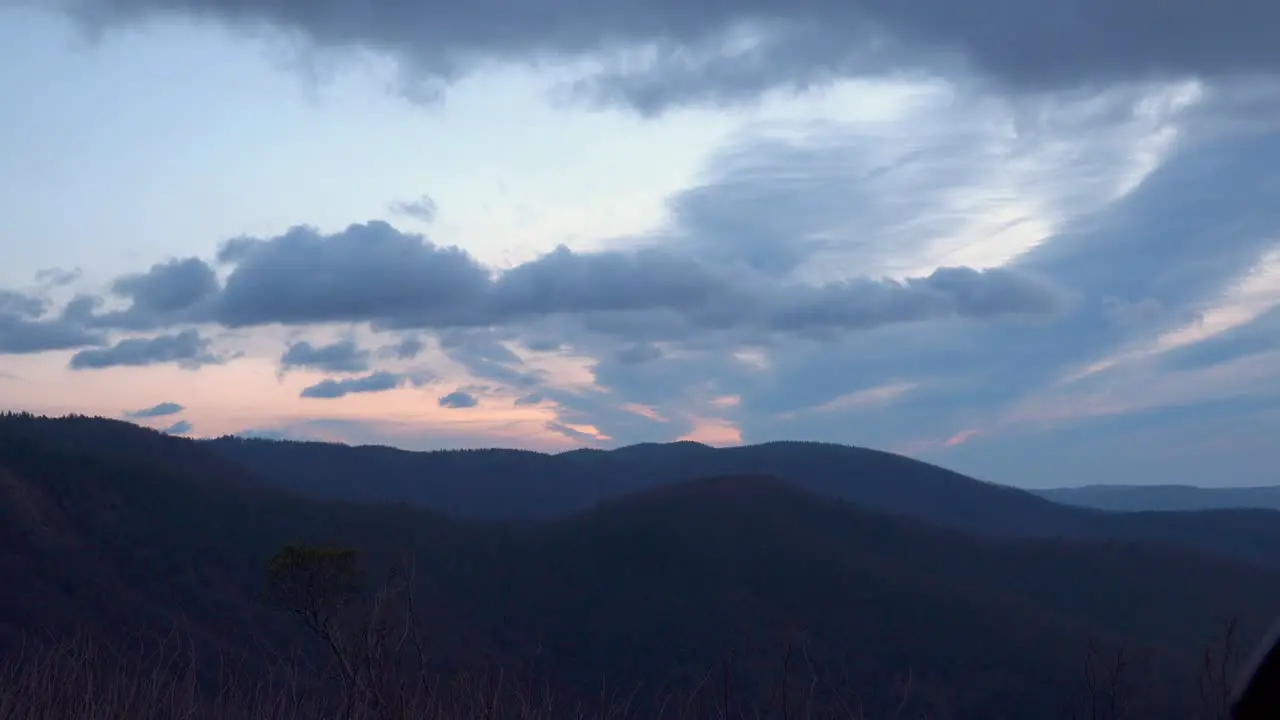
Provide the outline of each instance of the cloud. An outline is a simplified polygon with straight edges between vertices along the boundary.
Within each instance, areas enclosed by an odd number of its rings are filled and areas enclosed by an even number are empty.
[[[1145,298],[1131,301],[1115,297],[1104,297],[1102,300],[1105,311],[1112,321],[1122,326],[1131,327],[1149,326],[1164,318],[1165,311],[1162,305],[1157,301],[1151,298]]]
[[[1024,278],[1039,277],[1071,293],[1065,311],[987,322],[952,323],[943,312],[916,320],[865,325],[859,333],[825,331],[855,323],[708,323],[681,307],[585,314],[577,324],[538,317],[520,327],[521,338],[559,338],[558,356],[583,359],[594,383],[592,391],[547,392],[561,421],[594,426],[620,442],[673,438],[688,415],[711,415],[740,427],[746,443],[792,436],[901,449],[911,440],[936,440],[939,453],[986,445],[1017,430],[1003,419],[1026,398],[1080,408],[1098,389],[1061,384],[1082,367],[1148,344],[1204,316],[1246,275],[1261,273],[1260,260],[1280,239],[1280,208],[1265,198],[1280,190],[1268,158],[1275,157],[1277,137],[1267,132],[1206,130],[1206,118],[1217,118],[1216,99],[1186,84],[1129,89],[1072,99],[971,103],[953,95],[944,109],[929,95],[887,134],[877,123],[785,125],[744,137],[716,155],[697,186],[672,197],[670,224],[642,240],[642,246],[692,260],[741,284],[746,277],[758,287],[842,285],[835,272],[897,276],[903,288],[934,274],[947,287],[948,271],[931,270],[960,258]],[[1193,395],[1137,383],[1126,409],[1205,401],[1226,379],[1204,377]],[[994,282],[967,296],[962,289],[975,271],[956,273],[951,297],[964,296],[971,316],[1002,304]],[[1225,354],[1274,350],[1272,326],[1259,324],[1220,350]],[[875,404],[839,402],[869,388],[913,388]],[[649,362],[627,364],[626,352],[647,342],[669,351]],[[645,405],[674,424],[662,425],[616,410],[629,403]],[[697,290],[674,277],[663,291],[668,298]],[[830,303],[842,311],[869,306],[883,312],[890,302]],[[1153,362],[1141,371],[1162,376],[1174,368]],[[787,303],[773,303],[770,318],[787,317]],[[967,441],[944,449],[941,442],[959,436]],[[1223,189],[1224,176],[1240,184]]]
[[[66,313],[89,325],[135,327],[153,326],[159,320],[217,322],[231,329],[276,324],[296,326],[321,323],[368,322],[376,329],[460,329],[510,325],[553,316],[592,317],[599,328],[607,327],[607,316],[646,313],[671,335],[729,328],[759,332],[862,330],[882,325],[945,318],[990,319],[1005,316],[1052,314],[1061,308],[1062,294],[1042,277],[1004,268],[942,267],[925,276],[899,279],[846,278],[814,284],[767,277],[744,268],[719,268],[663,247],[581,253],[562,247],[499,274],[483,266],[458,247],[439,247],[419,235],[402,233],[383,221],[375,221],[326,236],[301,226],[269,239],[238,238],[223,245],[218,260],[233,267],[219,293],[208,265],[196,260],[169,263],[116,281],[115,289],[133,299],[133,306],[123,312],[94,315],[92,300],[80,299]],[[199,289],[178,290],[180,278]]]
[[[243,437],[257,437],[269,439],[328,442],[340,442],[355,445],[388,445],[416,450],[431,450],[469,448],[517,447],[534,450],[551,451],[563,449],[564,443],[558,441],[560,437],[547,434],[541,422],[531,421],[502,426],[498,435],[476,435],[468,428],[454,424],[433,427],[425,426],[420,423],[385,420],[367,420],[337,417],[318,417],[291,421],[277,426],[250,428],[235,433]]]
[[[472,394],[460,390],[449,393],[443,396],[438,399],[438,405],[443,408],[460,409],[472,408],[478,406],[478,399]]]
[[[400,360],[412,360],[422,353],[426,349],[426,344],[421,337],[411,336],[402,339],[397,343],[393,345],[387,346],[381,349],[381,354],[390,356]]]
[[[165,428],[162,432],[172,435],[185,435],[190,433],[193,429],[192,423],[183,420],[175,423]]]
[[[898,280],[859,278],[838,280],[819,285],[780,281],[741,270],[715,269],[685,255],[661,249],[575,253],[563,247],[504,273],[495,284],[493,294],[498,315],[515,319],[554,314],[580,314],[667,313],[675,323],[672,333],[691,328],[706,330],[735,328],[762,331],[798,331],[812,329],[860,330],[880,325],[949,317],[989,318],[1003,315],[1050,314],[1060,309],[1060,297],[1055,289],[1041,279],[1002,269],[942,268],[925,277]]]
[[[384,392],[408,385],[420,386],[428,383],[432,379],[429,375],[421,373],[394,373],[386,371],[378,371],[365,376],[345,379],[327,379],[306,388],[301,393],[300,397],[316,399],[336,399],[351,394]]]
[[[87,330],[74,323],[61,320],[35,321],[17,314],[0,312],[0,354],[32,354],[53,351],[73,349],[100,344],[105,338],[99,333]]]
[[[418,198],[411,201],[398,201],[391,204],[390,209],[392,213],[414,219],[424,223],[430,223],[435,219],[438,210],[436,202],[429,195],[423,194]]]
[[[100,327],[135,329],[151,329],[178,322],[203,320],[204,304],[213,298],[220,289],[218,278],[213,268],[203,260],[192,257],[155,264],[145,272],[129,274],[117,278],[111,285],[112,293],[131,302],[126,310],[91,317],[91,322]]]
[[[712,427],[739,430],[746,443],[792,436],[902,450],[917,442],[939,458],[962,457],[1034,431],[1064,438],[1085,437],[1073,428],[1111,417],[1203,404],[1217,395],[1272,391],[1276,328],[1264,312],[1280,295],[1234,315],[1235,329],[1222,332],[1215,314],[1241,281],[1280,240],[1275,134],[1217,127],[1219,90],[1194,82],[1126,87],[1068,96],[1009,98],[958,93],[956,85],[929,84],[906,93],[885,118],[835,123],[787,122],[751,128],[714,155],[695,185],[668,198],[666,219],[650,232],[586,252],[562,247],[505,271],[483,265],[466,253],[377,221],[329,232],[301,226],[276,237],[235,238],[222,246],[215,265],[227,280],[179,313],[147,315],[166,328],[178,318],[237,328],[368,323],[378,339],[364,342],[388,363],[415,358],[428,346],[457,392],[440,400],[443,406],[484,400],[559,437],[600,444],[669,440]],[[91,328],[105,303],[83,296],[64,307],[58,320]],[[355,380],[320,382],[311,397],[335,397],[362,390]],[[1173,350],[1168,336],[1196,335]],[[1082,381],[1074,375],[1108,364]]]
[[[600,441],[608,438],[597,433],[590,432],[589,429],[572,426],[561,422],[550,421],[546,425],[547,429],[564,436],[580,444],[596,445],[600,444]]]
[[[580,92],[655,113],[676,104],[743,101],[777,87],[803,88],[870,73],[975,74],[1002,88],[1025,93],[1165,78],[1212,77],[1270,73],[1280,69],[1280,51],[1270,30],[1280,24],[1280,9],[1272,3],[1232,0],[1211,6],[1200,0],[1180,0],[1158,5],[1092,0],[1058,0],[1049,7],[987,0],[958,5],[950,0],[899,3],[876,0],[752,0],[738,3],[602,1],[588,4],[546,0],[459,5],[436,0],[426,2],[338,0],[323,7],[280,0],[232,5],[214,0],[65,0],[55,5],[97,28],[181,15],[249,30],[268,25],[324,48],[373,50],[398,60],[407,95],[437,98],[445,85],[493,62],[527,64],[554,62],[596,68],[581,77]]]
[[[49,268],[38,270],[34,277],[35,281],[46,287],[63,287],[72,284],[81,278],[83,274],[82,268],[71,268],[73,269]]]
[[[512,388],[525,389],[539,385],[542,379],[541,373],[526,367],[524,361],[507,347],[505,342],[515,338],[517,333],[500,331],[490,328],[444,330],[438,333],[440,348],[447,358],[462,365],[469,374],[477,378],[501,383]]]
[[[203,337],[195,329],[189,329],[171,334],[166,334],[148,338],[131,338],[122,340],[107,348],[82,350],[71,358],[69,367],[74,370],[99,369],[124,366],[146,366],[169,363],[174,363],[185,369],[195,369],[206,364],[219,364],[226,361],[227,357],[216,354],[210,350],[211,341]]]
[[[1161,369],[1174,372],[1207,368],[1242,358],[1280,350],[1280,306],[1275,306],[1246,322],[1210,336],[1202,340],[1172,349],[1161,354],[1157,362]]]
[[[230,328],[269,324],[298,325],[326,322],[378,321],[408,326],[444,326],[479,322],[473,303],[486,292],[490,272],[459,247],[439,247],[417,235],[403,234],[385,222],[376,221],[354,226],[327,236],[307,227],[295,227],[283,235],[267,239],[240,238],[223,246],[218,259],[233,266],[216,306],[214,318]]]
[[[317,347],[306,341],[291,343],[280,359],[281,369],[304,368],[329,372],[363,372],[369,370],[370,352],[359,347],[354,341],[346,340]]]
[[[655,360],[662,356],[662,349],[653,343],[638,343],[618,351],[615,355],[615,359],[620,363],[628,365],[643,363]]]
[[[146,419],[173,415],[181,412],[186,409],[182,405],[171,402],[163,402],[148,408],[134,411],[125,411],[124,416],[130,419]]]
[[[97,333],[86,329],[76,322],[61,318],[45,318],[49,304],[43,298],[19,292],[0,289],[0,354],[31,354],[51,351],[72,349],[99,344],[103,341],[103,337]]]
[[[25,318],[38,318],[46,312],[47,302],[41,298],[13,291],[0,290],[0,315],[7,315]]]
[[[549,353],[561,349],[563,345],[562,341],[553,337],[532,337],[527,335],[521,339],[522,345],[531,351]]]

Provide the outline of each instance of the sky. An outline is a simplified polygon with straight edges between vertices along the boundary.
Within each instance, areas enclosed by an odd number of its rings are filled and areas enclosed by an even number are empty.
[[[835,441],[898,452],[997,482],[1032,488],[1097,483],[1275,484],[1280,426],[1280,169],[1280,4],[1243,0],[1046,0],[1040,3],[854,0],[594,0],[327,0],[0,0],[0,407],[49,414],[81,413],[121,418],[190,438],[241,434],[427,449],[502,446],[550,451],[688,439],[718,446],[779,440]]]

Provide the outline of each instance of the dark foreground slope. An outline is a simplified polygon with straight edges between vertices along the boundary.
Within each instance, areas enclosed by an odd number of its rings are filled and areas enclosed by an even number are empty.
[[[403,502],[468,516],[488,518],[559,518],[629,493],[703,477],[761,474],[773,476],[825,497],[845,499],[870,510],[899,515],[971,533],[1000,536],[1154,541],[1280,567],[1280,513],[1248,509],[1177,513],[1118,514],[1060,504],[1019,489],[981,481],[936,466],[889,453],[831,444],[786,442],[718,449],[694,443],[638,445],[611,451],[581,450],[555,455],[505,450],[411,452],[382,447],[352,447],[336,444],[221,438],[202,445],[248,468],[273,485],[318,497],[373,502]]]
[[[515,527],[470,525],[407,506],[366,506],[309,500],[244,483],[221,487],[180,459],[184,447],[199,458],[201,444],[175,439],[155,465],[145,453],[120,452],[156,441],[146,430],[121,431],[112,450],[77,451],[57,439],[61,421],[46,421],[44,441],[0,418],[0,612],[10,644],[19,634],[64,633],[84,622],[115,638],[131,632],[161,633],[181,621],[200,645],[230,655],[299,647],[298,629],[264,608],[259,599],[266,559],[285,542],[329,543],[358,548],[373,569],[404,551],[418,557],[418,595],[434,661],[442,668],[463,669],[483,654],[512,667],[535,667],[541,681],[563,693],[596,698],[602,678],[613,688],[698,685],[709,668],[733,667],[735,697],[760,697],[775,689],[787,644],[796,649],[788,674],[802,687],[817,678],[863,700],[868,710],[898,702],[895,684],[910,676],[917,710],[950,708],[954,717],[1055,718],[1077,687],[1088,637],[1130,647],[1136,686],[1151,713],[1188,705],[1199,653],[1230,613],[1241,615],[1243,638],[1268,619],[1280,594],[1280,573],[1184,551],[1129,543],[982,538],[870,512],[761,476],[711,479],[665,485],[558,521]]]
[[[1154,652],[1139,673],[1184,674],[1199,659],[1198,652],[1231,612],[1262,619],[1274,609],[1277,573],[1158,546],[1084,541],[1001,540],[975,537],[861,510],[846,503],[820,498],[773,478],[750,476],[696,480],[641,493],[536,531],[526,546],[515,585],[526,590],[502,606],[501,614],[525,639],[576,661],[572,669],[583,674],[603,664],[622,665],[625,675],[655,680],[648,672],[666,665],[674,648],[690,667],[703,667],[727,648],[736,649],[747,673],[766,676],[779,660],[776,648],[784,638],[803,639],[808,658],[818,667],[847,672],[858,696],[893,702],[881,692],[909,670],[921,681],[918,710],[961,707],[968,717],[1007,717],[1009,708],[1019,708],[1018,717],[1056,717],[1080,676],[1087,638]],[[1182,685],[1164,680],[1147,687],[1166,711],[1189,701]]]
[[[1110,511],[1126,512],[1143,511],[1187,511],[1237,509],[1263,509],[1280,510],[1280,486],[1238,487],[1211,488],[1181,485],[1127,486],[1088,485],[1079,487],[1038,490],[1036,494],[1059,503]]]
[[[451,554],[461,546],[469,547],[471,535],[460,525],[425,510],[308,501],[262,486],[236,466],[225,468],[231,484],[218,483],[222,468],[195,443],[126,424],[85,418],[45,421],[34,434],[30,418],[0,415],[0,637],[12,638],[20,631],[46,630],[56,635],[82,627],[147,635],[166,634],[177,622],[213,650],[244,654],[251,642],[293,643],[299,636],[260,603],[266,559],[284,544],[303,541],[355,546],[384,561],[401,550],[412,551],[442,573],[457,566]],[[96,438],[109,433],[111,444],[79,443],[89,427]]]

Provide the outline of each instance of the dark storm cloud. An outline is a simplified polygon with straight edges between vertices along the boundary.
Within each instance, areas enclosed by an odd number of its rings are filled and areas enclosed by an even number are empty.
[[[280,359],[281,369],[305,368],[329,372],[363,372],[368,370],[370,361],[370,352],[359,347],[354,341],[346,340],[316,347],[307,341],[291,343]]]
[[[145,366],[169,363],[174,363],[186,369],[195,369],[206,364],[218,364],[224,362],[227,358],[210,351],[210,340],[201,336],[197,330],[188,329],[176,333],[161,335],[149,338],[131,338],[122,340],[106,348],[83,350],[72,356],[69,367],[75,370],[98,369],[122,366]]]
[[[458,409],[472,408],[478,406],[478,401],[476,397],[470,393],[459,390],[450,393],[443,396],[438,399],[438,405],[443,408]]]
[[[130,419],[144,419],[160,417],[172,415],[182,412],[185,408],[179,404],[171,402],[164,402],[151,407],[134,411],[127,411],[123,414]]]
[[[383,392],[409,385],[418,386],[426,384],[432,379],[427,374],[397,373],[380,371],[361,377],[342,379],[327,379],[304,389],[300,397],[318,399],[336,399],[350,394]]]
[[[747,0],[735,3],[689,0],[575,2],[568,0],[480,0],[468,3],[400,0],[337,0],[321,4],[283,0],[63,0],[53,3],[94,26],[139,22],[178,14],[252,30],[264,25],[303,35],[321,47],[373,49],[397,57],[416,96],[437,97],[442,86],[489,62],[534,63],[550,59],[593,60],[603,69],[583,81],[583,89],[598,98],[619,100],[651,113],[678,103],[738,101],[773,87],[803,87],[858,73],[913,69],[945,72],[964,67],[1016,90],[1036,90],[1151,78],[1266,73],[1280,69],[1280,44],[1274,41],[1274,28],[1280,27],[1280,4],[1258,0],[1048,0],[1042,3],[1011,3],[1003,0],[891,2],[887,0]]]

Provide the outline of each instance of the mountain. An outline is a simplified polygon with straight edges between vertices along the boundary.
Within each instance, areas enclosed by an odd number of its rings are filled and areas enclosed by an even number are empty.
[[[510,450],[482,450],[415,452],[379,447],[225,437],[205,442],[205,446],[253,471],[272,484],[318,497],[380,502],[401,501],[475,517],[556,517],[587,509],[601,501],[664,484],[705,477],[753,474],[773,475],[820,494],[848,499],[868,508],[907,515],[933,522],[1000,534],[1032,534],[1045,527],[1069,526],[1084,514],[1015,488],[979,481],[935,466],[884,452],[825,443],[781,442],[730,448],[714,448],[690,442],[630,446],[611,451],[577,450],[556,455]]]
[[[164,635],[177,623],[215,651],[242,650],[263,633],[281,643],[297,641],[296,633],[260,603],[265,559],[286,543],[304,540],[358,546],[375,558],[409,548],[436,569],[446,570],[455,564],[450,554],[466,534],[462,525],[426,510],[310,501],[265,486],[241,468],[210,455],[200,444],[116,421],[78,417],[52,420],[21,415],[0,415],[0,620],[0,644],[22,629],[42,628],[62,635],[81,625],[148,636]]]
[[[695,443],[643,444],[610,451],[578,450],[555,455],[507,450],[412,452],[382,447],[232,438],[201,442],[204,447],[255,472],[265,483],[316,497],[368,502],[404,502],[469,517],[543,519],[563,517],[629,493],[705,477],[767,474],[824,497],[844,499],[873,511],[899,515],[966,532],[1007,537],[1051,537],[1157,541],[1280,567],[1280,516],[1273,511],[1244,509],[1180,513],[1111,513],[1061,504],[1027,491],[974,479],[927,463],[880,451],[822,443],[784,442],[718,449]]]
[[[263,480],[239,463],[192,441],[130,423],[95,417],[71,415],[55,419],[24,413],[2,415],[5,438],[11,444],[26,444],[128,462],[144,461],[151,468],[187,478],[192,481],[217,487],[232,485],[243,487],[263,487]]]
[[[1058,715],[1079,682],[1087,638],[1128,648],[1147,705],[1131,717],[1167,717],[1190,701],[1200,651],[1230,614],[1239,614],[1243,638],[1265,625],[1280,594],[1280,572],[1166,544],[1104,540],[981,536],[872,510],[760,473],[658,483],[555,519],[510,524],[461,520],[409,504],[365,504],[308,498],[272,487],[250,470],[230,470],[234,481],[221,485],[206,467],[209,444],[165,437],[121,422],[0,416],[0,619],[0,653],[22,636],[65,633],[85,622],[109,634],[163,634],[177,622],[215,656],[309,647],[297,628],[259,601],[266,559],[287,542],[321,543],[356,548],[376,574],[404,551],[416,556],[418,590],[433,654],[444,667],[462,667],[482,654],[513,667],[536,664],[543,682],[567,694],[590,698],[605,677],[612,687],[696,687],[717,664],[731,657],[736,691],[745,699],[767,697],[779,673],[801,685],[838,685],[866,702],[866,710],[893,708],[895,684],[912,677],[912,716],[1037,718]],[[629,450],[635,462],[667,450],[657,446]],[[76,445],[93,426],[112,440]],[[569,459],[583,467],[610,454],[580,453]],[[798,654],[785,671],[780,669],[789,642]],[[698,446],[679,446],[676,452],[706,458]],[[1210,537],[1222,527],[1210,524],[1196,530]],[[1154,523],[1162,514],[1135,516]]]
[[[583,673],[623,656],[635,664],[628,673],[639,674],[678,647],[687,658],[709,661],[717,648],[762,646],[798,627],[810,638],[809,652],[823,667],[860,668],[868,674],[864,694],[908,666],[925,678],[965,678],[971,697],[953,683],[936,689],[979,717],[998,717],[1011,706],[1034,710],[1033,717],[1060,712],[1063,689],[1078,679],[1083,638],[1092,636],[1130,647],[1161,648],[1164,659],[1195,663],[1182,653],[1197,647],[1221,625],[1226,607],[1261,620],[1274,612],[1270,594],[1277,572],[1160,546],[1137,543],[982,538],[860,509],[848,503],[819,497],[772,477],[747,476],[699,479],[639,493],[538,529],[518,566],[537,581],[516,583],[529,589],[499,611],[509,624],[579,661]]]
[[[1131,512],[1136,511],[1187,511],[1246,508],[1280,510],[1280,486],[1208,488],[1183,485],[1120,486],[1090,485],[1080,487],[1039,490],[1034,492],[1042,497],[1060,503],[1109,511]]]

